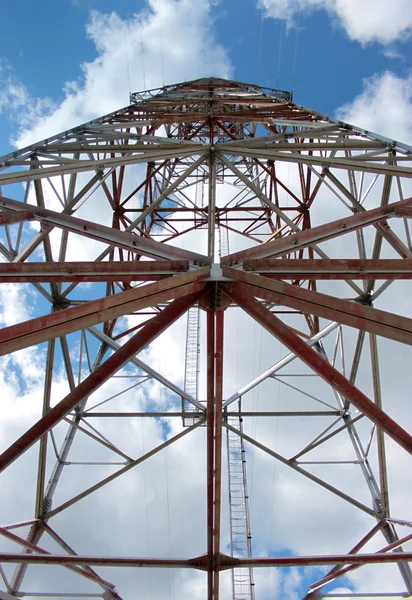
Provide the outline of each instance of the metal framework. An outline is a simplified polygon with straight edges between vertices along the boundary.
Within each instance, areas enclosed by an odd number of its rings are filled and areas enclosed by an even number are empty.
[[[35,473],[34,512],[9,521],[17,509],[12,502],[1,518],[0,598],[43,596],[129,598],[126,571],[108,567],[191,569],[206,573],[205,599],[225,598],[221,572],[251,573],[251,569],[330,566],[330,570],[316,572],[304,598],[359,597],[347,575],[356,569],[387,568],[401,583],[391,590],[365,589],[363,597],[412,597],[410,509],[395,498],[397,513],[391,514],[392,480],[412,451],[412,440],[397,393],[392,396],[393,373],[385,365],[397,353],[400,359],[412,343],[412,320],[405,290],[412,276],[410,147],[332,119],[293,103],[288,93],[213,77],[134,94],[125,108],[0,158],[0,283],[21,285],[22,302],[30,300],[33,318],[0,329],[0,352],[6,369],[24,385],[26,373],[13,371],[15,352],[34,347],[32,357],[44,372],[43,399],[36,398],[38,416],[23,416],[13,429],[12,442],[3,445],[0,456],[1,477],[18,497],[27,473]],[[204,547],[197,557],[102,555],[99,539],[83,539],[80,518],[94,519],[91,501],[129,471],[141,472],[149,459],[197,435],[197,451],[206,457]],[[231,554],[222,522],[223,483],[222,468],[226,451],[223,430],[243,454],[271,457],[283,470],[321,491],[325,507],[335,499],[360,526],[351,549],[336,541],[332,553],[310,555],[286,554],[275,544],[256,554],[246,526],[247,552]],[[230,386],[234,329],[223,321],[236,313],[241,320],[240,343],[242,355],[252,352],[247,330],[252,322],[265,331],[264,363],[249,383],[241,380],[236,392]],[[183,357],[180,372],[169,377],[149,359],[151,346],[188,312],[186,374]],[[150,421],[162,424],[161,443],[140,450],[119,432],[125,422]],[[163,395],[163,402],[147,402],[137,410],[121,402],[130,388],[147,398],[154,390]],[[255,423],[277,422],[261,439]],[[254,482],[242,469],[242,495]],[[282,388],[283,406],[273,401],[275,386]],[[68,469],[82,489],[67,485]],[[309,499],[301,504],[312,519]],[[290,352],[277,360],[280,346]],[[340,475],[348,468],[355,474],[345,478]],[[199,323],[205,323],[205,336],[199,334]],[[58,580],[48,574],[59,567]],[[262,403],[252,401],[259,389]],[[350,591],[333,594],[337,586]],[[196,382],[200,364],[201,386]],[[402,389],[405,402],[410,390]]]

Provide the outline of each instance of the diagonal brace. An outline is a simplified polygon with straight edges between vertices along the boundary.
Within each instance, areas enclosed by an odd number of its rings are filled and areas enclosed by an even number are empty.
[[[90,301],[78,306],[55,312],[4,328],[0,332],[0,356],[36,344],[103,322],[146,308],[195,291],[196,287],[204,285],[195,283],[208,274],[208,267],[169,278],[117,294]]]
[[[246,273],[240,270],[227,267],[223,267],[223,275],[248,285],[235,284],[232,288],[239,287],[249,296],[253,296],[307,313],[316,315],[323,318],[332,320],[342,324],[372,333],[407,344],[412,345],[412,319],[360,304],[356,302],[342,299],[326,294],[292,285],[282,281],[277,281],[251,273]]]
[[[177,299],[147,324],[102,364],[86,378],[71,392],[30,428],[6,450],[0,456],[0,473],[23,454],[74,409],[84,398],[89,396],[102,386],[108,379],[122,368],[128,361],[145,348],[204,295],[204,289],[193,294]]]
[[[373,402],[318,353],[307,345],[295,332],[255,299],[246,296],[238,290],[226,288],[229,296],[254,319],[286,346],[291,351],[338,392],[347,399],[411,455],[412,453],[412,436]]]

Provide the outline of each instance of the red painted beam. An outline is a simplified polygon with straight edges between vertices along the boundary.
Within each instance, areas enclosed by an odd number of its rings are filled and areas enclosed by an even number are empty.
[[[246,271],[252,271],[274,279],[313,280],[360,279],[412,279],[412,259],[282,259],[268,258],[266,259],[247,259],[243,261],[243,266]]]
[[[372,224],[377,224],[391,217],[400,216],[400,210],[412,206],[412,197],[411,198],[353,215],[315,227],[286,236],[264,244],[260,244],[256,246],[228,255],[222,259],[222,264],[229,264],[252,258],[258,259],[274,256],[281,256],[313,244],[325,241]]]
[[[37,553],[42,556],[50,556],[52,554],[37,545],[20,537],[4,528],[0,527],[0,534],[13,542],[22,546],[29,551]],[[93,571],[87,571],[73,564],[74,565],[66,565],[67,568],[101,586],[114,590],[115,586],[109,582],[101,578],[98,574]]]
[[[216,557],[220,552],[221,522],[221,474],[222,452],[222,422],[223,416],[222,412],[223,396],[223,360],[224,338],[224,312],[221,310],[215,312],[215,395],[214,402],[215,424],[215,430],[214,435],[215,439],[214,456],[214,520],[213,524],[214,540],[213,552]],[[219,600],[219,571],[214,574],[213,599]]]
[[[412,560],[412,552],[404,553],[392,552],[394,553],[388,553],[333,555],[313,556],[283,557],[254,558],[246,559],[239,559],[235,567],[271,567],[314,566],[338,564],[342,565],[347,564],[356,564],[360,565],[369,564],[379,564],[403,562]]]
[[[174,298],[196,291],[202,284],[197,282],[208,275],[210,269],[206,267],[201,269],[182,274],[117,294],[94,300],[78,306],[39,317],[0,330],[0,356],[36,344],[118,317],[162,303]]]
[[[264,567],[301,567],[318,565],[347,564],[377,564],[394,563],[412,560],[412,552],[394,553],[342,554],[307,556],[287,556],[239,559],[228,556],[216,556],[217,570],[224,570],[230,568],[250,567],[255,568]],[[199,559],[146,558],[136,557],[111,557],[103,556],[55,554],[51,555],[41,555],[21,553],[0,553],[0,562],[9,563],[15,563],[63,565],[83,565],[113,567],[190,568],[204,570],[203,561]]]
[[[357,553],[365,546],[368,541],[370,541],[381,528],[383,523],[379,521],[379,522],[375,524],[369,532],[364,536],[359,541],[349,552],[349,554],[353,554]],[[341,570],[341,566],[337,565],[332,568],[324,577],[313,584],[311,584],[311,588],[316,587],[321,584],[323,580],[333,576],[335,574]]]
[[[88,556],[60,554],[44,554],[8,553],[0,553],[0,562],[9,563],[17,563],[49,565],[70,565],[120,567],[138,567],[179,568],[194,568],[187,559],[151,558]]]
[[[196,261],[200,264],[208,264],[209,260],[206,256],[163,243],[150,238],[139,236],[131,232],[116,229],[70,215],[10,199],[0,195],[0,206],[19,212],[34,212],[36,220],[54,227],[60,228],[73,233],[96,240],[109,245],[122,248],[157,259],[176,260],[187,260]],[[29,180],[39,173],[44,173],[44,169],[37,169],[36,175],[33,170],[22,172],[30,175]]]
[[[333,581],[342,576],[358,568],[362,564],[353,564],[342,568],[336,567],[329,572],[325,577],[310,586],[311,589],[317,588],[326,585],[328,582]],[[377,553],[386,553],[394,549],[402,549],[401,547],[412,540],[412,534],[410,534],[384,547],[379,549]]]
[[[391,164],[383,164],[377,161],[357,160],[350,158],[323,156],[305,155],[300,153],[276,151],[276,145],[273,150],[265,149],[256,149],[226,144],[222,144],[223,148],[216,148],[221,154],[222,150],[226,156],[240,157],[244,160],[245,157],[256,158],[263,160],[271,160],[279,162],[294,163],[304,165],[309,165],[314,167],[334,169],[341,169],[345,171],[359,171],[369,173],[402,177],[412,177],[412,168],[405,166],[402,162],[396,166]],[[380,156],[378,160],[382,160]]]
[[[412,319],[339,298],[311,290],[298,287],[282,281],[277,281],[252,273],[248,273],[234,268],[224,267],[222,271],[225,276],[242,283],[242,291],[250,296],[259,298],[309,314],[313,314],[346,325],[407,344],[412,346]],[[236,289],[237,284],[231,284]]]
[[[33,172],[33,170],[22,170],[3,173],[0,176],[0,185],[4,185],[45,178],[82,172],[93,171],[149,162],[164,159],[166,154],[171,158],[178,159],[202,154],[206,151],[203,145],[191,144],[188,149],[180,149],[178,144],[176,150],[170,149],[167,151],[146,145],[146,151],[122,157],[104,158],[77,160],[73,159],[69,162],[62,162],[61,164],[53,166],[44,166]],[[12,164],[11,161],[8,167],[17,166],[14,160]],[[42,165],[46,164],[45,160]]]
[[[222,431],[222,425],[223,415],[222,411],[223,397],[223,363],[224,341],[224,311],[219,310],[215,312],[215,399],[214,403],[215,419],[215,454],[214,458],[215,462],[214,472],[215,476],[215,491],[214,495],[215,513],[214,517],[215,521],[214,526],[215,537],[214,548],[214,554],[220,553],[220,519],[221,497],[221,477]]]
[[[206,421],[207,431],[207,446],[206,450],[207,460],[207,549],[208,575],[207,594],[208,600],[213,600],[215,575],[213,562],[214,550],[214,444],[214,434],[215,414],[214,403],[215,381],[215,315],[212,310],[208,310],[206,316],[207,364],[207,417]]]
[[[30,221],[36,219],[34,211],[24,211],[17,213],[10,211],[2,211],[0,214],[0,226],[10,225],[16,223],[23,221]]]
[[[129,261],[107,262],[98,261],[82,262],[38,262],[0,263],[0,283],[7,282],[55,282],[59,281],[66,282],[134,281],[151,280],[176,273],[187,272],[189,268],[189,260],[160,260],[156,261]]]
[[[412,436],[382,410],[328,362],[315,350],[307,345],[295,332],[255,299],[249,297],[245,290],[246,286],[239,286],[236,290],[228,285],[227,290],[228,295],[253,318],[287,347],[291,351],[336,390],[351,402],[357,408],[408,452],[412,454]]]
[[[85,379],[71,392],[30,428],[6,450],[0,456],[0,472],[5,469],[65,417],[81,402],[97,390],[112,376],[118,371],[132,358],[139,353],[204,295],[204,289],[175,300],[153,319],[149,321],[146,325]]]

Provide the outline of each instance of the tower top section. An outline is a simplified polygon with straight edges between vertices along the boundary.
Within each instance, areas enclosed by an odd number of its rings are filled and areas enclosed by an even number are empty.
[[[293,104],[291,92],[261,87],[257,85],[210,77],[131,94],[129,111],[143,122],[162,124],[166,127],[167,136],[212,144],[251,138],[279,133],[278,123],[283,127],[312,125],[317,122],[328,122],[327,117]]]
[[[177,101],[189,97],[202,101],[209,101],[213,99],[215,101],[228,102],[235,99],[237,104],[242,97],[245,102],[271,100],[281,101],[287,103],[292,102],[292,93],[287,91],[262,87],[258,85],[245,83],[213,77],[208,78],[203,78],[143,91],[144,92],[135,92],[130,95],[130,103],[136,103],[147,100],[156,99],[160,101]]]
[[[214,77],[208,77],[138,92],[131,93],[129,111],[149,121],[163,124],[184,123],[188,124],[188,138],[206,142],[204,128],[200,136],[192,136],[193,128],[201,121],[215,127],[209,131],[209,143],[214,134],[213,143],[269,135],[279,136],[280,131],[284,134],[294,133],[298,130],[330,126],[345,136],[350,135],[383,142],[387,147],[410,153],[412,148],[407,145],[341,121],[292,102],[292,92],[270,88],[248,83]],[[179,137],[185,128],[179,127]],[[216,140],[216,132],[221,133]]]

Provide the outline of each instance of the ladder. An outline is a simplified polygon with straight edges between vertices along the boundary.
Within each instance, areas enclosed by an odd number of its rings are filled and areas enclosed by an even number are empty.
[[[205,209],[204,202],[204,194],[205,176],[198,171],[198,178],[196,183],[195,194],[195,205],[196,207],[194,219],[195,225],[199,228],[203,229],[207,227],[207,219],[206,215],[202,209]]]
[[[227,256],[229,253],[229,233],[227,227],[223,226],[221,221],[220,223],[219,221],[219,257]]]
[[[227,429],[227,449],[228,471],[229,505],[230,535],[230,543],[231,555],[237,558],[248,558],[252,557],[249,505],[246,472],[246,456],[243,438],[237,434]],[[253,568],[243,567],[245,568],[233,568],[232,573],[232,584],[233,600],[254,600],[254,591]],[[228,416],[227,421],[229,425],[243,432],[242,418],[237,416]],[[240,400],[239,402],[239,413],[240,411]]]
[[[199,340],[200,326],[200,310],[199,306],[194,306],[189,309],[187,316],[186,345],[185,362],[184,385],[184,391],[196,400],[198,399],[199,362],[200,356],[200,344]],[[182,397],[182,412],[187,413],[197,411],[197,408],[186,399]],[[191,417],[183,416],[183,425],[186,427],[193,425],[199,417]]]
[[[184,386],[184,391],[190,395],[196,400],[198,400],[198,388],[200,361],[200,309],[198,305],[190,308],[187,314],[186,344],[185,359]],[[207,220],[203,212],[204,206],[204,195],[205,175],[198,170],[195,192],[195,204],[196,208],[194,217],[195,225],[201,228],[207,227]],[[186,413],[194,412],[198,409],[186,399],[182,397],[182,412]],[[183,426],[186,427],[193,425],[198,419],[198,417],[183,416]],[[207,404],[203,400],[202,404]]]
[[[247,488],[246,463],[246,456],[243,438],[227,429],[227,446],[229,505],[230,539],[231,555],[238,558],[248,558],[252,557],[249,500]],[[254,600],[254,591],[253,568],[232,568],[232,600]],[[229,255],[229,230],[219,222],[219,257]],[[227,423],[243,433],[243,425],[242,418],[238,416],[227,416]],[[239,400],[238,407],[239,414],[241,407],[241,400]]]

